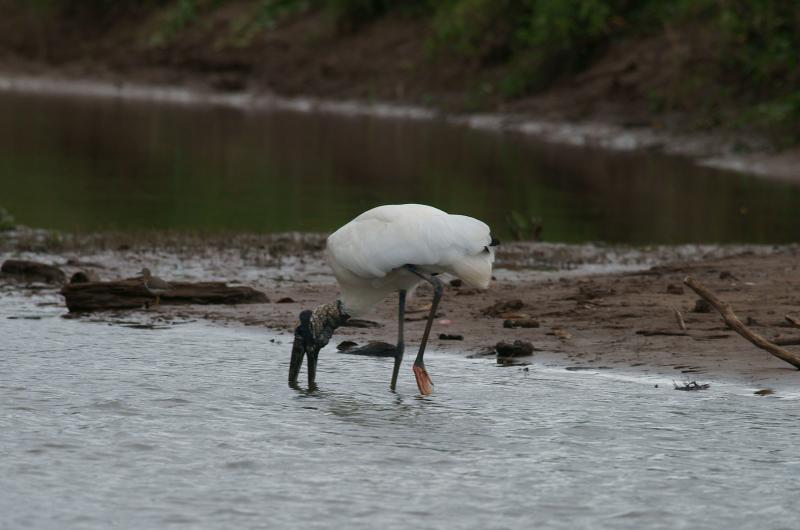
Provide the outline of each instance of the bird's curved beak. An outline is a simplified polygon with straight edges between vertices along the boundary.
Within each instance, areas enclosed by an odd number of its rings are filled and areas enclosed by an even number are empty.
[[[307,310],[300,313],[300,325],[295,328],[291,357],[288,383],[291,388],[297,387],[297,381],[304,357],[308,355],[309,387],[314,384],[317,357],[318,351],[314,346],[313,336],[310,325],[311,311]]]

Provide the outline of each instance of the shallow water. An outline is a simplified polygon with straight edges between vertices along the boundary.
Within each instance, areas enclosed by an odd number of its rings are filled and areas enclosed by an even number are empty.
[[[732,386],[713,386],[708,392],[680,392],[633,377],[628,380],[596,374],[546,369],[535,363],[527,374],[520,367],[498,368],[489,360],[467,360],[457,351],[431,352],[427,364],[437,386],[434,396],[419,397],[408,364],[402,372],[397,395],[387,391],[392,361],[322,352],[319,369],[320,391],[311,394],[286,387],[289,336],[189,323],[155,331],[61,318],[61,308],[36,306],[31,300],[6,291],[0,300],[0,528],[408,528],[795,528],[798,515],[798,413],[797,400],[753,397]]]
[[[800,229],[800,186],[698,167],[685,160],[649,153],[613,153],[596,149],[546,144],[521,134],[484,131],[435,120],[382,119],[366,116],[272,110],[257,111],[208,105],[184,105],[104,98],[25,95],[0,92],[0,204],[28,226],[72,230],[120,229],[125,230],[242,231],[333,230],[367,208],[384,203],[420,202],[485,219],[502,239],[509,237],[508,213],[537,218],[544,227],[542,237],[547,241],[647,243],[730,242],[775,243],[795,241]]]

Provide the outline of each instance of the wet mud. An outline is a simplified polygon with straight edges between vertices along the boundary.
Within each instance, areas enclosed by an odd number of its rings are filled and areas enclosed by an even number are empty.
[[[798,332],[790,319],[800,316],[800,246],[690,246],[641,248],[513,242],[500,248],[492,285],[488,291],[477,291],[454,282],[448,285],[434,324],[431,348],[467,356],[497,355],[497,343],[530,343],[533,355],[525,360],[578,370],[601,368],[672,377],[689,371],[699,380],[725,378],[780,392],[798,387],[800,373],[791,366],[758,349],[727,328],[717,312],[709,312],[690,289],[676,290],[688,273],[719,294],[753,330],[771,340],[792,343]],[[288,349],[299,312],[336,299],[338,288],[323,259],[324,236],[315,234],[283,234],[214,240],[170,235],[141,240],[97,234],[65,238],[55,245],[33,233],[5,233],[0,240],[0,258],[35,261],[56,266],[68,276],[87,270],[105,281],[131,277],[144,266],[173,281],[226,281],[265,293],[270,302],[226,305],[164,305],[93,313],[79,318],[156,329],[199,319],[225,326],[263,327],[284,333]],[[355,342],[346,353],[391,354],[396,337],[396,299],[389,297],[354,326],[341,327],[323,357],[344,341]],[[413,350],[423,332],[425,315],[433,292],[423,284],[409,302],[405,347]],[[39,304],[65,304],[57,286],[2,276],[2,290],[23,291]],[[508,326],[508,322],[537,324]]]

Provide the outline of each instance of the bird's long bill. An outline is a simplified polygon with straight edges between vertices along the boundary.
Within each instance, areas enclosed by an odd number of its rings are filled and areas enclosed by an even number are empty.
[[[295,333],[291,356],[290,363],[289,378],[288,382],[290,387],[294,387],[297,385],[297,381],[305,354],[305,349],[304,340],[301,334],[296,331]]]

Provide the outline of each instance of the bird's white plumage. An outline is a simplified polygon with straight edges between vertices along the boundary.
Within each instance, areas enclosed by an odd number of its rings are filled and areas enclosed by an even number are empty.
[[[410,290],[421,280],[402,268],[406,265],[414,265],[427,272],[450,273],[479,288],[486,288],[491,278],[491,269],[494,257],[489,227],[485,223],[470,217],[450,214],[429,206],[415,204],[379,206],[363,213],[328,237],[327,257],[342,290],[342,300],[352,315],[362,313],[396,289]]]

